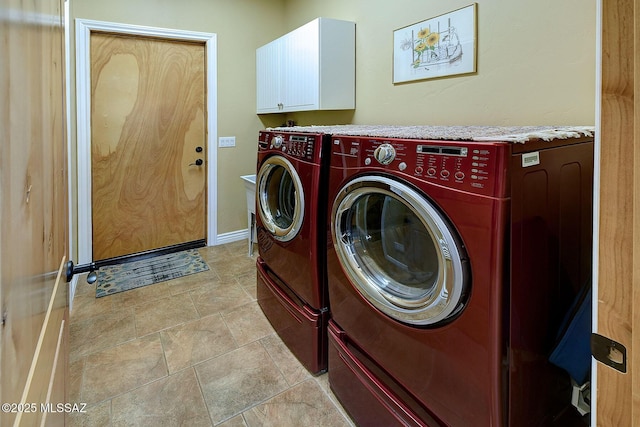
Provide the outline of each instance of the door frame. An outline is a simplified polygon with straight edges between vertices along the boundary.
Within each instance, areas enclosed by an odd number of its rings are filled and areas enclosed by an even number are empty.
[[[217,71],[217,34],[211,33],[197,32],[82,19],[76,19],[76,105],[77,139],[77,187],[78,225],[77,230],[78,252],[78,264],[92,263],[92,218],[91,195],[91,85],[90,62],[90,36],[92,31],[101,31],[121,34],[158,37],[174,40],[203,42],[205,43],[207,130],[206,144],[207,154],[207,246],[215,245],[217,241],[217,143]]]

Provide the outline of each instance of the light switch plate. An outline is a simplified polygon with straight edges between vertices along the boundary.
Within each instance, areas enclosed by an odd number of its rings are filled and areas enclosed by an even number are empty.
[[[219,137],[219,147],[234,147],[236,144],[236,140],[235,136],[230,136],[228,137]]]

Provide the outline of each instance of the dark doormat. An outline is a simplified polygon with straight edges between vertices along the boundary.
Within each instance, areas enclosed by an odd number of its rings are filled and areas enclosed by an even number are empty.
[[[209,267],[201,256],[197,249],[192,249],[184,251],[177,252],[136,261],[103,267],[98,270],[98,276],[96,288],[96,299],[105,296],[189,275],[209,270]]]

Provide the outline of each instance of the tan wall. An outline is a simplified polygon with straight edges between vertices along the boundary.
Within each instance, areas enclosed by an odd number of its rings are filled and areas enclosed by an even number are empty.
[[[596,0],[570,0],[561,1],[545,0],[530,2],[493,0],[478,1],[478,51],[477,74],[421,81],[397,85],[392,85],[392,39],[394,30],[472,4],[469,0],[438,2],[407,0],[306,0],[285,0],[286,20],[289,30],[319,16],[356,21],[356,110],[351,119],[357,124],[554,125],[594,125],[595,115],[595,42]],[[289,116],[302,125],[343,118],[350,119],[350,114],[304,113]]]
[[[367,124],[393,124],[582,125],[593,124],[595,115],[595,0],[579,0],[523,2],[478,1],[478,72],[472,75],[421,81],[397,85],[392,85],[392,38],[393,30],[469,5],[470,1],[422,2],[411,0],[198,0],[179,2],[171,0],[71,0],[71,17],[216,33],[218,46],[218,136],[237,136],[237,147],[218,149],[218,233],[222,234],[244,229],[246,225],[244,189],[239,176],[255,172],[256,132],[263,127],[280,125],[286,119],[294,119],[299,125],[348,123]],[[255,115],[255,49],[318,16],[356,21],[357,71],[356,111],[263,115]]]

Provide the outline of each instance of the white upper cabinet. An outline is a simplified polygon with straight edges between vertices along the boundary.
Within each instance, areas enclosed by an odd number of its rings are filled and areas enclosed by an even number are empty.
[[[257,113],[277,113],[297,111],[355,109],[355,23],[346,21],[323,18],[318,18],[256,50],[257,92]]]

